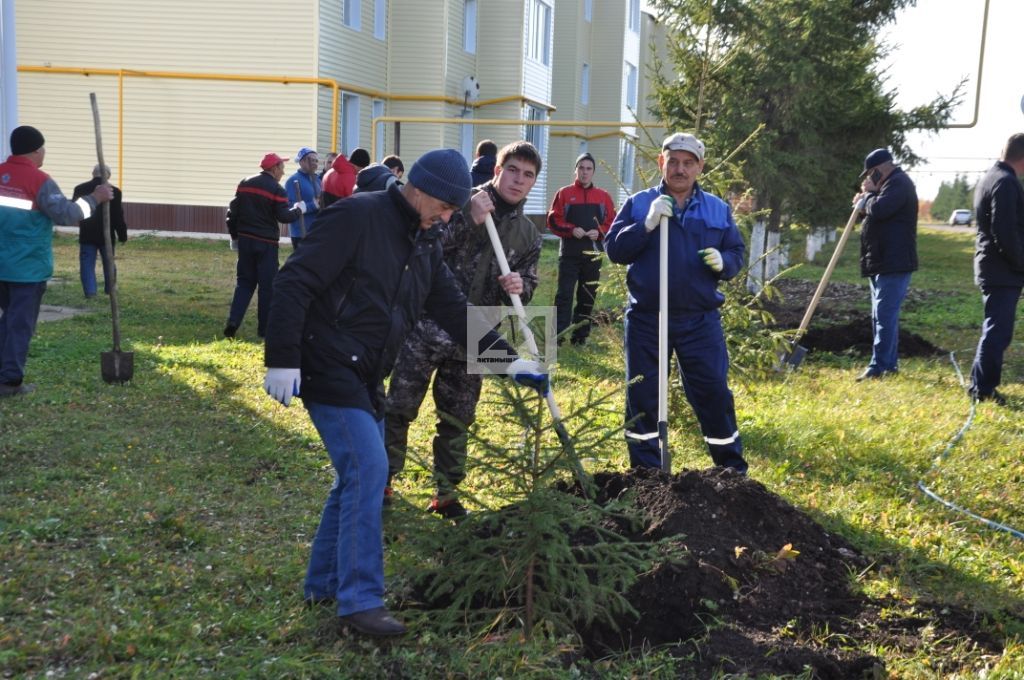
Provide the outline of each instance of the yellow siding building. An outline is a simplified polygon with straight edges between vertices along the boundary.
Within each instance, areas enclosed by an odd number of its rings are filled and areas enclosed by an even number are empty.
[[[582,143],[611,168],[621,170],[636,128],[603,129],[462,123],[473,120],[630,120],[629,97],[639,97],[646,55],[640,50],[642,19],[635,0],[591,0],[542,0],[291,0],[277,3],[197,0],[117,2],[113,0],[20,0],[16,5],[19,123],[37,126],[47,137],[47,170],[66,191],[89,178],[96,156],[88,92],[96,92],[101,109],[105,158],[124,193],[130,227],[222,233],[224,209],[241,177],[258,172],[258,160],[269,150],[290,157],[303,145],[349,154],[356,147],[372,149],[375,161],[397,152],[409,166],[422,152],[442,146],[458,148],[470,162],[477,141],[488,137],[500,145],[526,137],[539,146],[546,164],[527,206],[528,213],[543,214],[555,190],[572,179],[572,163]],[[582,62],[590,65],[590,103],[580,103],[579,74]],[[410,121],[422,117],[453,119],[445,124]],[[601,175],[600,184],[613,190],[612,177]],[[402,118],[376,124],[379,117]]]

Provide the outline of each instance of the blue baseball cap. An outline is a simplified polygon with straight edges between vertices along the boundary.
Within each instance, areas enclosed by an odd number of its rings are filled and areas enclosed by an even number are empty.
[[[295,154],[294,159],[296,163],[301,162],[303,158],[311,153],[318,153],[313,149],[307,146],[304,146],[299,149],[299,151]]]

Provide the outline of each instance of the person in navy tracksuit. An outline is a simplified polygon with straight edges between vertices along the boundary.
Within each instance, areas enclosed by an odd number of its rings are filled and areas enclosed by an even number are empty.
[[[660,185],[630,196],[619,210],[606,239],[606,251],[611,261],[628,265],[627,282],[629,293],[625,334],[627,380],[626,421],[629,425],[626,434],[633,467],[659,467],[657,415],[659,280],[660,237],[657,232],[662,217],[668,217],[669,239],[668,270],[668,339],[681,371],[686,397],[694,410],[714,464],[746,473],[748,465],[742,454],[733,397],[727,383],[728,357],[719,311],[725,296],[717,290],[719,281],[733,278],[743,266],[745,247],[727,203],[701,189],[696,180],[704,166],[704,144],[691,134],[677,133],[666,138],[657,160],[664,180]]]

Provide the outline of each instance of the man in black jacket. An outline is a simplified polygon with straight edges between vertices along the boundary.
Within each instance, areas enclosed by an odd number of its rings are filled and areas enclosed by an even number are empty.
[[[900,308],[908,290],[912,274],[917,268],[916,237],[918,202],[915,186],[907,174],[895,164],[889,149],[881,148],[871,152],[865,159],[861,190],[854,200],[864,218],[861,235],[861,275],[868,278],[871,292],[873,340],[872,357],[868,367],[858,376],[857,381],[884,377],[898,372],[898,348]]]
[[[976,187],[974,208],[977,227],[976,246],[974,261],[975,281],[983,293],[984,321],[971,372],[970,394],[980,401],[991,399],[1002,405],[1006,400],[995,388],[1000,385],[1003,355],[1012,340],[1017,304],[1024,286],[1024,188],[1018,178],[1024,176],[1024,132],[1010,137],[998,162],[990,169]]]
[[[384,377],[389,374],[405,338],[424,310],[446,331],[465,345],[468,305],[445,262],[438,238],[439,226],[470,198],[470,174],[465,161],[456,149],[439,149],[423,155],[408,173],[408,183],[377,192],[359,193],[322,211],[309,229],[306,244],[291,255],[277,276],[266,341],[266,392],[287,407],[293,396],[300,395],[334,465],[335,475],[313,543],[304,589],[308,602],[335,602],[342,624],[368,635],[386,636],[403,634],[406,628],[384,608],[382,504],[389,463],[383,440]],[[547,392],[547,379],[536,362],[515,359],[505,372],[522,384]],[[511,352],[507,344],[493,331],[481,343]]]
[[[226,222],[233,249],[238,251],[236,285],[227,321],[223,333],[225,337],[233,338],[241,324],[253,295],[258,289],[257,333],[260,338],[264,337],[271,306],[273,282],[279,268],[279,255],[280,223],[292,223],[306,211],[306,203],[299,201],[289,207],[287,193],[279,184],[284,172],[284,163],[288,160],[270,152],[261,160],[261,173],[242,180],[228,209]]]
[[[114,261],[106,255],[102,213],[98,211],[79,223],[80,278],[85,298],[93,298],[97,293],[97,284],[95,266],[98,252],[101,258],[104,276],[104,293],[109,294],[110,282],[116,271]],[[110,185],[114,197],[109,203],[109,216],[111,239],[111,256],[115,248],[115,241],[122,243],[127,242],[127,228],[123,213],[122,202],[122,192],[117,186]],[[74,187],[72,201],[91,194],[99,185],[108,182],[111,175],[109,167],[96,165],[92,173],[93,179]]]

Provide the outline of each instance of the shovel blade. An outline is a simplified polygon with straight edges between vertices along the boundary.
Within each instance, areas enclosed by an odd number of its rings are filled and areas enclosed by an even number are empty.
[[[133,377],[134,359],[133,352],[124,352],[117,350],[106,352],[101,352],[101,372],[103,380],[109,384],[117,383],[122,384],[130,381]]]
[[[796,369],[800,365],[807,354],[808,350],[804,347],[798,344],[793,346],[789,352],[781,357],[781,361],[779,371],[785,368]]]

